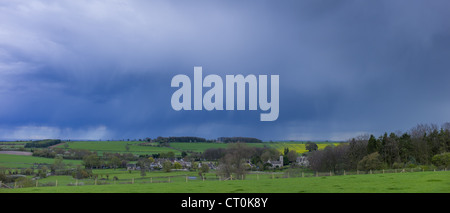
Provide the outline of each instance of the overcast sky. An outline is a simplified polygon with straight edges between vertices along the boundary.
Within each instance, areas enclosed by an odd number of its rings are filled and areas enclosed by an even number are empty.
[[[130,139],[163,136],[196,136],[214,139],[223,136],[242,136],[255,137],[265,140],[346,140],[364,133],[379,135],[385,132],[406,131],[420,123],[434,123],[440,125],[450,120],[450,1],[443,0],[421,1],[409,0],[367,1],[205,1],[48,1],[6,0],[0,3],[0,140],[57,138],[66,139]],[[171,96],[176,89],[170,86],[172,77],[182,73],[193,79],[194,66],[203,66],[203,75],[216,74],[225,79],[225,75],[280,75],[280,110],[278,120],[270,122],[260,122],[259,117],[261,111],[174,111],[171,106]]]

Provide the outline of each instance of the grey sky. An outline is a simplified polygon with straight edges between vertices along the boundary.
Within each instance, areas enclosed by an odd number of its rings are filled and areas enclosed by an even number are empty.
[[[270,140],[285,139],[308,140],[344,140],[362,133],[382,134],[386,131],[407,130],[418,123],[431,123],[442,124],[450,119],[450,85],[450,3],[446,1],[396,1],[195,1],[191,2],[173,1],[1,1],[0,6],[0,97],[3,101],[0,107],[0,139],[31,138],[113,139],[187,135],[215,138],[222,136],[249,136]],[[216,74],[224,77],[228,74],[280,75],[280,114],[276,122],[259,122],[259,112],[217,111],[174,111],[170,105],[170,98],[175,89],[170,87],[170,79],[178,73],[193,77],[193,66],[202,66],[204,74]]]

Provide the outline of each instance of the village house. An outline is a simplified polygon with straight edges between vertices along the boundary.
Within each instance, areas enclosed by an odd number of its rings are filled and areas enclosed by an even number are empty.
[[[298,165],[307,167],[308,165],[309,167],[309,162],[306,156],[299,156],[301,157],[297,157],[296,162]]]
[[[126,165],[128,171],[129,170],[135,170],[139,168],[135,165],[137,164],[135,164],[130,163]]]

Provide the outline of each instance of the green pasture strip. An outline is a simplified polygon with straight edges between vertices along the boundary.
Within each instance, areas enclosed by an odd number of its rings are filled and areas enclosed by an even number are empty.
[[[28,168],[32,166],[36,163],[47,164],[52,164],[54,163],[54,159],[50,158],[37,157],[33,156],[24,156],[18,155],[4,154],[0,154],[0,167],[11,168]],[[65,159],[62,161],[66,164],[79,165],[81,165],[82,160],[70,160]]]
[[[119,153],[131,153],[139,155],[148,154],[166,153],[171,151],[175,153],[175,155],[181,155],[181,152],[167,147],[148,146],[144,146],[138,145],[145,142],[139,141],[75,141],[73,142],[65,142],[68,144],[68,148],[73,149],[84,149],[98,152],[100,155],[104,152]],[[60,148],[65,148],[63,143],[56,147]],[[126,145],[129,144],[129,151],[126,150]]]
[[[175,149],[184,151],[203,152],[206,150],[210,148],[227,148],[228,144],[224,143],[187,143],[177,142],[173,142],[169,145]]]
[[[0,193],[450,193],[450,171],[442,171],[440,172],[391,173],[387,174],[375,174],[355,175],[299,178],[283,178],[251,180],[215,181],[180,181],[152,183],[116,184],[73,186],[43,187],[34,187],[15,189],[0,189]]]
[[[198,143],[189,143],[177,142],[174,142],[170,143],[170,146],[177,150],[184,151],[203,152],[208,149],[213,148],[226,148],[231,144],[225,143],[206,143],[202,142]],[[261,143],[247,143],[247,146],[254,147],[264,147],[264,145],[268,145],[269,144]]]

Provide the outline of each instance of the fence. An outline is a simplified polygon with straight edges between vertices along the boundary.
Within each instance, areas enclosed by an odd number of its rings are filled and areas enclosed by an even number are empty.
[[[166,176],[137,177],[124,179],[110,178],[111,177],[105,178],[104,177],[93,179],[75,179],[70,176],[49,176],[52,177],[67,177],[62,179],[49,180],[43,179],[37,179],[33,180],[29,179],[18,179],[12,183],[2,183],[0,180],[0,187],[14,189],[12,188],[31,187],[56,187],[64,185],[71,186],[94,185],[117,184],[141,184],[162,183],[185,182],[214,181],[252,180],[274,179],[289,178],[309,178],[329,176],[356,175],[384,174],[387,173],[406,173],[432,171],[447,171],[447,168],[441,169],[427,169],[427,170],[420,168],[406,168],[404,169],[388,169],[384,170],[354,171],[348,171],[342,170],[334,172],[333,171],[325,172],[318,172],[303,170],[289,170],[282,172],[251,172],[244,175],[232,175],[231,177],[225,178],[219,176],[214,173],[207,173],[203,176],[182,175]]]

